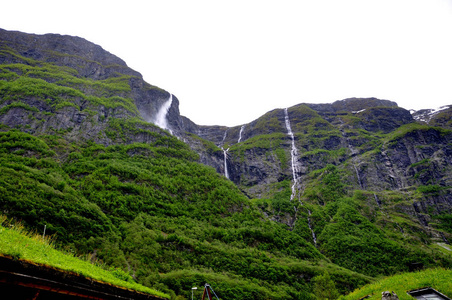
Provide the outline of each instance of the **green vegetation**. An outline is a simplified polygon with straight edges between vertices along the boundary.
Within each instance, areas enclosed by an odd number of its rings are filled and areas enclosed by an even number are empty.
[[[169,295],[157,291],[136,283],[130,275],[119,269],[105,269],[106,266],[98,265],[94,264],[68,253],[64,253],[55,249],[53,239],[39,234],[33,234],[25,230],[23,226],[19,223],[7,221],[6,217],[0,215],[0,253],[5,256],[9,256],[15,259],[27,260],[35,263],[53,267],[65,271],[74,272],[88,278],[150,294],[169,299]]]
[[[263,299],[279,293],[281,299],[293,298],[295,294],[312,294],[312,287],[303,280],[304,276],[314,277],[322,273],[323,267],[315,267],[316,262],[329,265],[331,277],[337,278],[338,289],[342,292],[368,282],[368,278],[325,262],[323,255],[296,233],[288,230],[284,225],[262,220],[261,216],[231,182],[226,180],[212,169],[201,165],[194,161],[197,157],[185,144],[172,137],[163,136],[153,144],[118,145],[107,147],[95,144],[80,145],[68,143],[55,136],[36,137],[18,131],[0,132],[0,177],[1,207],[11,217],[22,220],[30,230],[47,226],[47,233],[56,236],[56,246],[79,255],[95,256],[104,263],[135,275],[138,282],[173,295],[177,293],[188,296],[191,284],[200,284],[201,278],[219,278],[220,274],[229,278],[214,289],[222,295],[235,295],[244,299]],[[198,275],[198,281],[176,276],[181,269]],[[257,297],[252,287],[256,284],[261,287]],[[300,263],[302,259],[312,263]],[[242,289],[234,288],[235,283]]]
[[[439,133],[441,135],[446,134],[451,132],[450,130],[441,128],[439,127],[432,127],[427,125],[416,123],[411,123],[409,124],[403,125],[398,128],[398,129],[387,135],[387,141],[394,144],[396,142],[400,139],[410,134],[416,133],[418,131],[435,131]]]
[[[0,98],[3,101],[17,101],[24,97],[29,98],[36,98],[57,109],[67,106],[73,106],[79,109],[81,101],[87,101],[95,106],[103,105],[106,108],[116,108],[120,107],[135,115],[139,115],[133,100],[130,97],[130,89],[129,81],[132,76],[121,74],[109,78],[104,80],[96,80],[79,77],[77,70],[67,67],[57,66],[49,63],[45,63],[21,56],[9,50],[1,50],[0,54],[7,55],[11,55],[23,63],[5,64],[0,66]],[[22,107],[29,110],[37,108],[27,106]]]
[[[281,112],[281,110],[275,110],[268,112],[259,118],[254,126],[254,129],[258,131],[262,134],[270,134],[276,132],[284,132],[285,127],[284,123],[280,122],[278,116]]]
[[[311,206],[312,214],[311,218],[318,238],[319,250],[337,264],[341,266],[369,276],[388,275],[403,271],[408,271],[410,264],[421,263],[427,266],[434,266],[439,263],[450,267],[450,259],[447,255],[434,258],[428,255],[430,250],[424,248],[422,244],[412,242],[409,248],[397,241],[404,238],[391,232],[390,236],[387,231],[380,228],[378,222],[378,216],[375,210],[371,211],[371,207],[375,205],[374,194],[367,195],[360,191],[355,191],[352,197],[347,196],[346,186],[343,180],[343,172],[333,165],[327,165],[327,167],[311,173],[313,179],[310,186],[306,188],[302,201],[306,203],[317,204],[317,206]],[[369,197],[373,204],[367,203]],[[387,224],[388,220],[383,223]]]
[[[448,297],[452,297],[452,270],[437,268],[418,272],[401,274],[379,280],[374,283],[365,286],[346,296],[339,298],[344,300],[361,299],[369,294],[371,296],[365,299],[374,300],[381,299],[381,293],[385,291],[394,291],[398,296],[400,300],[409,300],[414,298],[408,295],[406,291],[409,291],[426,287],[431,287],[448,296]]]
[[[383,149],[396,148],[401,140],[408,141],[418,134],[425,134],[435,136],[446,136],[449,131],[416,124],[407,124],[390,133],[370,132],[360,128],[360,118],[349,113],[342,113],[339,124],[344,125],[343,120],[351,121],[346,124],[357,128],[346,127],[342,132],[332,125],[336,120],[331,116],[328,122],[304,104],[290,109],[292,130],[295,128],[295,141],[299,157],[299,163],[303,163],[302,192],[295,196],[300,198],[302,204],[290,201],[292,178],[290,172],[290,145],[282,123],[279,132],[268,134],[258,134],[230,148],[236,154],[233,159],[249,166],[253,166],[257,160],[270,168],[263,170],[273,170],[275,159],[270,156],[285,158],[286,165],[281,164],[284,175],[268,177],[257,183],[252,175],[243,174],[240,183],[241,188],[259,198],[252,201],[268,217],[293,226],[292,230],[314,245],[312,234],[317,236],[317,248],[334,263],[351,270],[371,276],[389,275],[407,271],[416,263],[428,267],[440,266],[451,267],[452,260],[449,253],[432,244],[428,234],[419,219],[400,212],[413,208],[413,201],[421,201],[425,197],[447,196],[450,188],[439,184],[432,176],[441,168],[444,175],[445,166],[437,166],[432,158],[424,158],[407,166],[414,169],[412,179],[425,183],[421,185],[414,185],[403,191],[386,191],[380,192],[355,190],[363,187],[357,177],[357,172],[365,172],[379,161]],[[443,232],[449,232],[449,218],[445,215],[436,217],[433,208],[429,208],[434,221],[428,222]],[[347,140],[355,149],[343,147],[343,136],[347,136]],[[276,110],[267,114],[265,120],[281,112]],[[352,151],[361,155],[350,159]],[[433,147],[426,145],[425,149],[430,152]],[[320,280],[326,287],[328,280]],[[319,288],[315,294],[322,295]],[[258,186],[265,181],[265,185]]]
[[[386,275],[393,274],[401,270],[407,271],[410,263],[422,263],[426,265],[434,265],[430,258],[426,256],[423,252],[412,249],[405,249],[396,242],[389,239],[385,236],[385,233],[380,230],[366,218],[361,215],[352,205],[340,205],[331,223],[327,224],[319,237],[319,241],[322,245],[321,248],[326,255],[332,259],[332,261],[342,266],[368,275],[375,276],[382,274]]]
[[[31,111],[38,112],[40,111],[37,108],[29,106],[28,104],[21,102],[17,101],[19,102],[14,102],[1,108],[0,110],[0,114],[4,114],[11,109],[16,108],[20,108]]]
[[[295,196],[291,201],[293,178],[291,152],[292,141],[287,133],[283,110],[277,109],[246,125],[247,139],[235,143],[241,127],[211,129],[218,136],[227,132],[228,161],[236,184],[224,178],[212,168],[199,163],[200,157],[222,165],[223,153],[217,145],[187,132],[179,139],[143,120],[134,102],[143,95],[162,92],[158,88],[142,82],[125,66],[114,65],[106,66],[79,56],[49,52],[46,62],[24,57],[12,49],[0,45],[0,55],[10,62],[0,65],[0,116],[11,123],[0,124],[0,208],[7,217],[22,221],[27,230],[36,231],[46,226],[55,248],[97,262],[117,277],[165,292],[172,300],[191,297],[191,287],[210,282],[221,299],[334,299],[382,276],[404,272],[414,265],[451,267],[452,261],[449,250],[437,242],[452,235],[450,208],[450,176],[451,130],[413,123],[397,127],[398,122],[384,121],[396,109],[376,108],[353,114],[346,103],[340,103],[340,112],[328,109],[316,111],[304,104],[288,108],[297,153],[295,173],[298,177]],[[15,248],[0,248],[2,252],[21,259],[29,255]],[[22,119],[14,125],[10,118],[16,111],[20,111]],[[56,66],[61,60],[72,61],[68,66]],[[64,126],[57,126],[65,118],[72,119]],[[102,70],[100,76],[86,72]],[[356,99],[350,106],[361,107]]]
[[[339,296],[339,294],[335,286],[335,285],[334,281],[330,278],[330,276],[328,272],[325,273],[325,274],[317,276],[313,278],[314,286],[314,292],[318,299],[337,299]]]
[[[452,233],[452,214],[440,214],[442,215],[438,215],[434,216],[434,219],[436,219],[441,222],[437,225],[437,226],[447,232]]]

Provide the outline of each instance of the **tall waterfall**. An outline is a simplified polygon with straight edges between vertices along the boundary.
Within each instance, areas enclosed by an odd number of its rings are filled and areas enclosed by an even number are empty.
[[[291,200],[295,197],[296,191],[296,186],[298,181],[297,168],[296,163],[297,151],[295,146],[295,142],[294,135],[291,128],[290,121],[287,108],[284,109],[285,117],[285,123],[288,134],[291,139],[291,163],[293,179],[292,192],[290,200]]]
[[[160,127],[167,130],[172,134],[172,132],[169,127],[168,124],[167,119],[167,115],[172,103],[172,95],[171,93],[167,101],[162,105],[158,111],[156,117],[155,115],[155,120],[154,124],[155,124]]]
[[[239,135],[238,143],[240,143],[242,138],[242,134],[244,130],[245,126],[246,125],[242,125],[240,130]]]
[[[298,175],[299,171],[297,164],[297,150],[295,146],[295,140],[294,135],[291,128],[290,121],[287,108],[284,109],[285,117],[285,123],[288,134],[291,140],[291,163],[293,179],[292,191],[290,200],[292,201],[296,194],[296,188],[298,183],[299,177]],[[308,226],[311,232],[313,240],[315,246],[317,246],[317,239],[311,223],[310,217],[312,212],[308,209],[308,216],[307,218]],[[294,205],[295,214],[298,212]],[[300,204],[303,205],[300,199],[298,199]]]
[[[229,178],[229,176],[227,164],[227,160],[228,152],[229,148],[225,150],[222,148],[224,155],[224,175],[228,180]]]

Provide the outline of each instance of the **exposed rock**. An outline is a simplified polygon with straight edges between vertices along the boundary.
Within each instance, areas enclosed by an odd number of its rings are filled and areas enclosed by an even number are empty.
[[[385,300],[399,300],[399,298],[395,292],[384,291],[386,292],[382,292],[382,298],[380,299]]]
[[[421,122],[433,125],[437,125],[448,126],[450,125],[450,115],[452,111],[452,105],[446,105],[435,109],[423,109],[416,111],[415,110],[411,111],[413,118],[418,121]]]
[[[111,95],[132,99],[138,108],[137,112],[126,109],[122,106],[110,107],[89,102],[78,94],[58,95],[59,101],[68,101],[71,105],[59,106],[55,99],[43,99],[38,96],[30,95],[23,96],[20,100],[24,105],[5,109],[18,101],[14,99],[4,98],[0,106],[4,110],[0,117],[0,122],[12,128],[19,128],[31,133],[49,133],[61,130],[70,131],[69,138],[90,140],[107,145],[114,142],[111,138],[102,133],[110,127],[109,119],[141,117],[147,121],[151,121],[161,105],[168,98],[169,93],[150,85],[143,81],[141,74],[127,67],[124,61],[94,44],[82,38],[55,34],[37,35],[18,32],[12,32],[0,29],[0,63],[5,65],[18,63],[40,67],[47,65],[64,67],[75,78],[88,79],[92,82],[99,82],[103,80],[123,77],[131,89],[123,89]],[[143,142],[152,140],[152,134],[145,135],[143,129],[137,136],[121,137],[123,142],[139,141]],[[105,97],[104,94],[98,94],[98,90],[89,86],[77,85],[78,89],[84,93],[85,97]],[[65,86],[49,76],[46,81],[56,86]],[[161,130],[150,124],[146,129],[149,133]],[[174,109],[178,115],[178,104],[177,99],[174,104]]]

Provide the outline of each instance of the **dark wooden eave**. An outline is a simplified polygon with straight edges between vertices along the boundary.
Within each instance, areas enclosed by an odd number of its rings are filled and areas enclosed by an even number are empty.
[[[98,281],[90,279],[75,273],[61,270],[47,266],[8,257],[0,256],[0,287],[2,299],[34,299],[38,300],[69,299],[77,299],[116,300],[120,299],[125,300],[130,299],[145,300],[162,300],[163,298]],[[11,295],[10,298],[6,295]]]

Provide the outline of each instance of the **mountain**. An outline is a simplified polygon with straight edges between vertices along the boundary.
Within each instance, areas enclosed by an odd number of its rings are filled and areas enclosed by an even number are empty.
[[[125,271],[141,284],[161,290],[176,299],[190,298],[192,287],[210,283],[221,299],[315,299],[319,286],[334,286],[333,295],[348,293],[379,276],[434,266],[451,267],[452,259],[447,243],[452,239],[451,148],[450,108],[435,113],[424,111],[410,113],[391,101],[372,98],[339,100],[330,104],[301,104],[284,109],[276,109],[247,124],[233,127],[198,125],[179,113],[177,96],[145,82],[139,73],[129,68],[120,58],[81,38],[51,34],[37,35],[0,30],[0,207],[7,217],[21,220],[31,230],[40,230],[45,224],[61,249]]]

